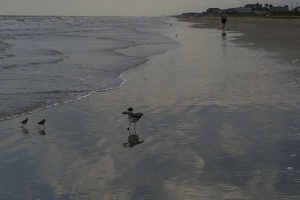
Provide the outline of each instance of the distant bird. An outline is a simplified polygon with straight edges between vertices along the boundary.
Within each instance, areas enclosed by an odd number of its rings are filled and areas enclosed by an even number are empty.
[[[45,119],[44,119],[36,124],[40,125],[38,126],[38,130],[40,126],[41,125],[45,127],[45,125],[44,125],[46,121]]]
[[[131,123],[134,123],[134,129],[135,131],[136,124],[139,120],[144,114],[142,113],[133,113],[133,108],[128,108],[127,110],[129,111],[124,111],[121,113],[129,115],[128,116],[129,125],[127,129],[128,131],[130,128]]]
[[[29,119],[27,118],[22,121],[20,122],[23,124],[22,127],[23,128],[27,123]]]

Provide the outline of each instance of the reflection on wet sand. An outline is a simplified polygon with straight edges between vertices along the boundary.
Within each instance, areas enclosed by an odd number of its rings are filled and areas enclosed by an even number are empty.
[[[224,59],[227,55],[226,56],[227,52],[227,46],[226,48],[227,44],[228,41],[227,40],[227,35],[223,30],[222,37],[222,42],[221,40],[222,48],[222,55]],[[226,34],[223,34],[224,33]]]
[[[125,148],[130,147],[132,147],[139,144],[143,143],[144,141],[139,140],[139,137],[136,133],[136,131],[133,135],[130,131],[131,130],[128,130],[129,134],[128,138],[128,142],[127,143],[123,143],[123,147]]]
[[[23,128],[22,131],[23,134],[28,134],[29,132],[29,130],[25,128]]]
[[[39,135],[43,135],[42,136],[46,135],[46,133],[45,129],[40,129],[42,130],[38,130]]]

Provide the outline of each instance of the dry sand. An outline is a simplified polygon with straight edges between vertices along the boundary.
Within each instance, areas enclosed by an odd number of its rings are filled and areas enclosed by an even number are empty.
[[[243,34],[243,36],[237,38],[238,42],[254,44],[252,45],[256,48],[261,48],[273,52],[278,53],[285,58],[287,62],[292,62],[300,58],[300,18],[286,18],[256,17],[228,17],[225,29],[227,31],[232,31],[239,32]],[[201,28],[209,28],[220,29],[222,28],[220,17],[199,17],[201,18],[187,19],[182,20],[187,21],[194,23],[194,27]],[[300,62],[297,62],[296,65],[300,67]]]
[[[81,101],[51,108],[26,116],[11,120],[0,122],[0,177],[0,197],[4,199],[133,199],[141,200],[152,199],[176,200],[189,199],[250,199],[299,199],[300,195],[299,134],[299,82],[293,79],[294,75],[288,65],[278,65],[267,57],[262,56],[260,51],[255,51],[236,46],[230,42],[230,34],[223,38],[219,30],[190,29],[187,23],[171,21],[169,36],[180,42],[181,47],[150,58],[148,63],[123,75],[127,81],[123,87],[112,91],[97,93]],[[133,107],[135,111],[145,113],[137,125],[137,133],[144,142],[132,148],[124,148],[123,143],[127,142],[129,133],[126,129],[128,125],[126,116],[121,113],[129,107]],[[38,130],[36,123],[44,117],[47,121],[45,130]],[[30,118],[25,130],[21,130],[21,121],[26,117]]]

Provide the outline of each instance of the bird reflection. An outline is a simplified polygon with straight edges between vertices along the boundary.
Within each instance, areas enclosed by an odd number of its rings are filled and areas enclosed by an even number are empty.
[[[29,130],[25,128],[23,128],[22,131],[23,134],[28,134],[29,132]]]
[[[43,135],[42,136],[46,135],[46,133],[45,129],[40,129],[42,130],[38,130],[39,135]]]
[[[131,134],[130,130],[128,130],[129,134],[128,138],[128,142],[127,143],[123,143],[123,147],[125,148],[132,147],[139,144],[144,142],[145,141],[139,140],[138,134],[137,136],[136,132],[133,134]]]

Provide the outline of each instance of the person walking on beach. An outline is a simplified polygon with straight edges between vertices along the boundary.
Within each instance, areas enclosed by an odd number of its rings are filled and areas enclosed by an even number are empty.
[[[227,20],[227,16],[224,10],[221,15],[221,19],[223,26],[223,31],[225,28],[225,24]]]

